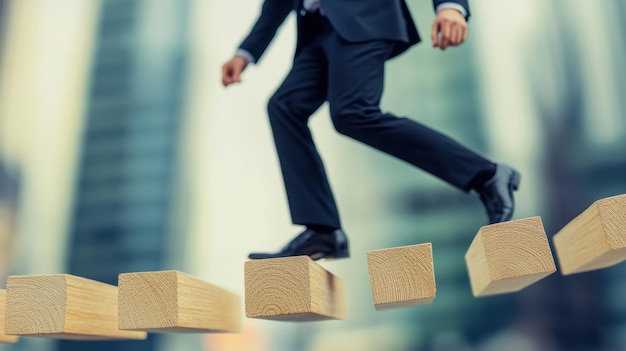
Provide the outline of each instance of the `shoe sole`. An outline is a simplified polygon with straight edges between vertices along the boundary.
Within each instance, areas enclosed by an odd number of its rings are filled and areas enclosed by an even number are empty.
[[[348,249],[343,249],[345,250],[340,250],[340,251],[331,256],[321,252],[310,255],[308,256],[313,260],[318,260],[323,258],[327,260],[336,260],[340,259],[349,258],[350,257]]]
[[[321,252],[314,253],[309,255],[310,258],[315,261],[323,258],[329,260],[335,260],[342,259],[350,257],[348,249],[344,249],[346,250],[341,250],[334,255],[330,256],[325,253]],[[285,256],[263,255],[249,255],[248,258],[252,260],[258,260],[278,258],[292,257],[294,256]]]

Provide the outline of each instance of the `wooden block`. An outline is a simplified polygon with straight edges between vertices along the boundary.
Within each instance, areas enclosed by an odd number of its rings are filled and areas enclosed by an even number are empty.
[[[555,272],[556,268],[540,216],[524,219],[495,224],[482,227],[472,242],[468,251],[465,256],[473,293],[477,297],[518,291]]]
[[[121,331],[118,326],[118,290],[115,286],[91,280],[70,275],[41,275],[39,276],[9,276],[7,286],[6,322],[5,329],[6,334],[78,340],[146,339],[146,332]]]
[[[562,274],[567,275],[594,270],[611,266],[626,260],[626,194],[599,200],[594,203],[557,233],[553,238],[555,248]]]
[[[429,304],[436,298],[436,286],[434,272],[432,249],[432,243],[370,251],[367,254],[368,266],[373,300],[376,310],[392,308]]]
[[[4,333],[5,317],[5,311],[6,291],[4,290],[0,290],[0,343],[14,343],[18,341],[18,337],[17,336],[5,335]]]
[[[331,319],[347,319],[347,309],[345,285],[343,281],[327,271],[307,256],[294,257],[249,261],[245,263],[245,304],[247,317],[276,320],[295,321],[313,321]]]
[[[122,330],[142,330],[156,332],[185,332],[198,333],[221,332],[233,332],[240,331],[242,327],[242,320],[241,301],[239,296],[208,283],[178,271],[161,271],[155,272],[124,273],[119,275],[119,325]]]

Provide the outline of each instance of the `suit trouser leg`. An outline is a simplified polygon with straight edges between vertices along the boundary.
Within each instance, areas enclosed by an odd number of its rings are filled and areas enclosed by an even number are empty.
[[[282,172],[293,224],[314,224],[340,228],[341,226],[336,204],[320,157],[307,124],[310,116],[317,110],[326,99],[327,91],[327,63],[319,40],[309,44],[295,57],[292,69],[282,84],[268,102],[268,112]]]
[[[385,41],[376,41],[356,43],[345,42],[334,30],[324,37],[323,45],[328,61],[328,100],[334,125],[339,132],[412,164],[465,191],[469,191],[469,184],[478,173],[493,166],[491,162],[449,138],[412,120],[381,112],[379,105],[384,83],[384,66],[392,48],[392,43]]]

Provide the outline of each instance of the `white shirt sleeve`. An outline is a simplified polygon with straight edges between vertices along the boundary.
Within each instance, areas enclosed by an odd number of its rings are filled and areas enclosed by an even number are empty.
[[[247,63],[255,63],[256,61],[254,57],[246,50],[239,48],[236,52],[235,56],[239,56],[245,59]]]
[[[437,6],[436,11],[438,14],[441,10],[446,9],[454,9],[458,11],[465,17],[467,17],[467,12],[465,8],[461,5],[457,3],[451,2],[444,2]]]

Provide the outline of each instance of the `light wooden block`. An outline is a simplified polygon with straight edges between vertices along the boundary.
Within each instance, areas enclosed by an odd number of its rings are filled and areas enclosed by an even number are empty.
[[[555,272],[556,268],[543,225],[540,217],[533,217],[524,219],[495,224],[482,227],[474,239],[465,257],[468,269],[472,289],[474,296],[478,297],[518,291]]]
[[[5,328],[5,334],[78,340],[146,339],[146,333],[120,330],[118,326],[118,290],[115,286],[71,275],[41,275],[37,276],[9,276],[7,284],[7,296]]]
[[[562,274],[567,275],[594,270],[611,266],[626,260],[626,194],[598,200],[567,225],[553,237],[553,241],[560,266]]]
[[[245,304],[247,317],[276,320],[297,321],[313,321],[331,319],[345,319],[347,315],[346,293],[344,281],[327,271],[307,256],[294,257],[249,261],[245,263]]]
[[[17,336],[7,335],[4,334],[5,316],[5,311],[6,291],[4,290],[0,290],[0,343],[14,343],[18,341],[18,337]]]
[[[241,301],[239,296],[194,277],[178,271],[161,271],[157,272],[149,272],[127,273],[119,275],[119,327],[124,330],[140,330],[156,332],[183,332],[198,333],[221,332],[236,332],[242,330],[242,320]]]
[[[432,243],[370,251],[367,254],[368,266],[373,302],[377,310],[399,307],[403,307],[428,304],[432,303],[436,296],[436,287],[433,262]]]

